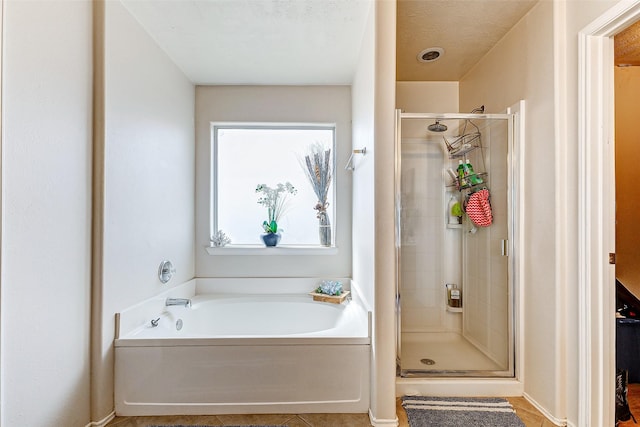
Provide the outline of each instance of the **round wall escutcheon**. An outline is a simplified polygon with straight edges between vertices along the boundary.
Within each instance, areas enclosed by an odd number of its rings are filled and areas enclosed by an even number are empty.
[[[175,269],[170,261],[165,260],[160,263],[158,272],[158,276],[161,283],[165,284],[170,281],[172,277],[175,272]]]

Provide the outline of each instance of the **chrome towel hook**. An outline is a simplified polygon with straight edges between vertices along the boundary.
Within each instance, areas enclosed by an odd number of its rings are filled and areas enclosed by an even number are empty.
[[[355,170],[355,167],[353,159],[355,154],[359,154],[366,155],[366,147],[361,148],[363,149],[356,149],[352,150],[352,152],[345,167],[345,170],[351,171]]]

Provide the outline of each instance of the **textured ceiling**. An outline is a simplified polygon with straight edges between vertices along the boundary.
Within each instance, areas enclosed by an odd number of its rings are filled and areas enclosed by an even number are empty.
[[[372,4],[370,0],[121,0],[124,5],[150,35],[195,84],[288,84],[350,84],[358,60],[367,18]]]
[[[397,81],[458,81],[533,7],[538,0],[398,0],[397,15]],[[439,60],[429,63],[418,62],[417,56],[422,50],[431,47],[442,47],[445,53]]]
[[[195,84],[317,85],[326,84],[351,84],[358,59],[366,24],[374,0],[120,0],[142,26],[187,76]],[[397,15],[397,81],[458,81],[535,4],[538,0],[398,0]],[[436,46],[444,48],[444,56],[436,62],[426,64],[417,62],[416,56],[423,49]]]

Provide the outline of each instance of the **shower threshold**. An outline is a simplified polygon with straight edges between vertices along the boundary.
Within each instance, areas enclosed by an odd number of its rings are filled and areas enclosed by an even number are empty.
[[[426,369],[422,370],[416,369],[398,369],[398,376],[402,378],[438,378],[442,377],[453,378],[459,377],[464,378],[514,378],[513,374],[508,371],[495,371],[473,370],[432,370]]]

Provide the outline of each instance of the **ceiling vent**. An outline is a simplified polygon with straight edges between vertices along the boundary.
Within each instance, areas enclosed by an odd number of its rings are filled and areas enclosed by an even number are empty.
[[[444,53],[444,49],[439,47],[433,47],[422,50],[417,56],[417,60],[420,62],[424,62],[427,63],[437,61]]]

